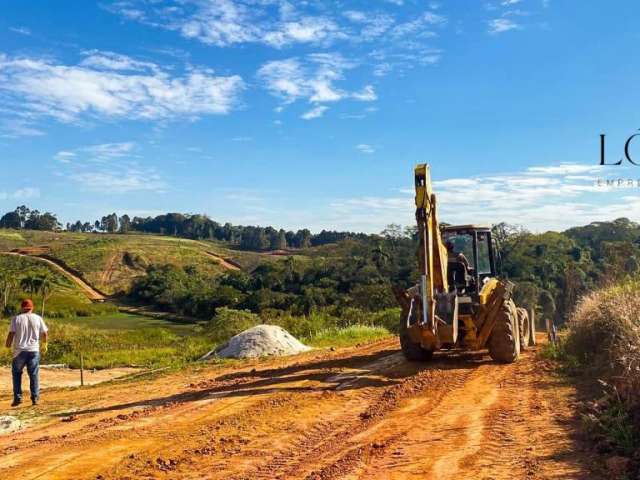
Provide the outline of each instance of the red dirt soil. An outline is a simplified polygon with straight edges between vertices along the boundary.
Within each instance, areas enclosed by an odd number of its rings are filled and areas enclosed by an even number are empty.
[[[531,348],[518,363],[503,366],[478,353],[438,355],[429,363],[407,362],[399,352],[396,338],[357,347],[334,351],[314,351],[290,358],[237,362],[223,366],[203,365],[153,378],[70,390],[50,391],[43,395],[42,404],[32,409],[37,415],[31,427],[0,438],[0,478],[41,479],[438,479],[597,479],[591,468],[591,460],[576,435],[577,427],[572,408],[576,391],[559,379]],[[0,414],[12,414],[7,396]]]

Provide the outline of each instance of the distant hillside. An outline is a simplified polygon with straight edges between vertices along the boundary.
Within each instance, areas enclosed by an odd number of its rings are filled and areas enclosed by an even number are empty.
[[[40,255],[57,260],[80,274],[88,283],[108,295],[127,292],[135,278],[143,276],[150,265],[174,265],[179,267],[194,266],[201,272],[215,276],[231,269],[242,269],[251,270],[264,261],[277,261],[278,257],[250,252],[235,251],[227,248],[219,242],[201,241],[154,235],[56,232],[24,230],[10,230],[0,229],[0,252],[17,251],[36,256]]]

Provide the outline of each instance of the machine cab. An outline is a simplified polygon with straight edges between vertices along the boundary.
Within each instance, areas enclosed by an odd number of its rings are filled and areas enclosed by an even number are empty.
[[[460,225],[442,227],[443,240],[448,252],[448,278],[450,286],[469,294],[477,294],[481,289],[486,279],[496,276],[495,253],[491,236],[491,227],[487,225]]]

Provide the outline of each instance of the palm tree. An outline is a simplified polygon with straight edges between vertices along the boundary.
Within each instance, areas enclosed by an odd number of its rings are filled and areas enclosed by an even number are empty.
[[[41,295],[42,299],[41,314],[44,317],[46,299],[49,298],[53,290],[53,283],[51,275],[48,273],[44,273],[40,274],[30,274],[23,277],[20,282],[22,290],[33,295]]]
[[[45,304],[46,300],[50,297],[53,292],[53,288],[54,284],[53,283],[52,278],[47,272],[39,277],[40,285],[39,292],[42,297],[42,302],[41,315],[44,319],[45,309]]]
[[[40,284],[40,280],[38,275],[34,274],[27,274],[21,278],[20,282],[20,286],[23,291],[30,294],[34,295],[39,292]]]
[[[13,290],[17,283],[16,274],[14,270],[7,269],[0,271],[0,292],[2,293],[3,311],[6,310],[8,302],[8,298],[12,290]]]

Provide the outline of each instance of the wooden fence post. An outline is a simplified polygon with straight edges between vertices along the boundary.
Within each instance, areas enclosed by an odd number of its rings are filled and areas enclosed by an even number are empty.
[[[84,367],[83,354],[84,353],[80,352],[80,376],[81,386],[84,386]]]

